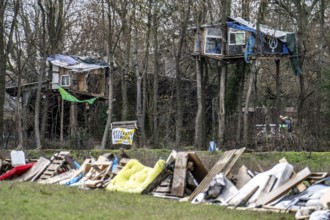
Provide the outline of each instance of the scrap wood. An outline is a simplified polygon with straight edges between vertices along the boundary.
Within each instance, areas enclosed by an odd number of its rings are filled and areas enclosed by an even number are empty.
[[[112,166],[112,162],[109,161],[108,158],[104,157],[105,156],[100,155],[97,161],[93,163],[86,163],[86,168],[90,168],[88,172],[85,176],[85,180],[96,180],[102,176],[109,166],[111,167]]]
[[[84,184],[84,186],[88,187],[89,188],[98,188],[102,187],[102,182],[104,181],[100,180],[86,180]]]
[[[258,208],[244,207],[240,207],[228,206],[225,208],[230,209],[232,209],[246,211],[246,210],[251,211],[268,212],[285,213],[289,213],[290,211],[291,210],[283,209],[274,209],[262,208]]]
[[[172,151],[168,157],[166,161],[166,164],[169,164],[175,161],[177,153],[175,150],[172,150]]]
[[[20,176],[16,178],[16,180],[21,181],[28,181],[32,179],[34,177],[39,173],[44,171],[51,162],[47,159],[43,157],[40,157],[33,167],[26,172]]]
[[[304,191],[307,187],[301,182],[302,183],[297,184],[296,187],[300,193],[301,192]],[[280,163],[288,163],[288,162],[285,157],[284,157],[280,159],[279,162]],[[293,176],[292,176],[293,178],[296,174],[295,170],[294,172],[293,170]]]
[[[59,153],[54,154],[51,158],[51,163],[42,174],[40,177],[39,181],[45,180],[51,177],[56,175],[60,172],[63,172],[69,170],[66,166],[65,163],[65,157],[66,155],[70,155],[70,152],[66,151],[62,151]]]
[[[207,170],[198,156],[195,152],[189,152],[188,155],[188,166],[192,161],[193,167],[193,169],[189,171],[191,172],[191,173],[198,183],[199,184],[205,177],[208,173],[208,170]]]
[[[312,172],[311,175],[306,179],[313,180],[321,180],[327,177],[328,176],[328,172]]]
[[[172,173],[173,172],[169,170],[168,167],[165,167],[162,171],[142,192],[142,194],[147,194],[153,191],[156,187],[158,188]],[[160,190],[157,190],[157,192],[161,192],[159,191],[166,192],[170,192],[171,190],[171,185],[167,185],[165,191],[164,189]]]
[[[194,190],[199,183],[204,179],[208,172],[201,161],[198,156],[195,152],[180,152],[176,153],[175,164],[173,175],[173,179],[171,191],[171,196],[176,196],[183,197],[185,193],[187,194],[191,194],[191,190]],[[194,188],[187,188],[187,180],[192,180],[197,183],[191,184]],[[191,177],[191,179],[188,178]]]
[[[209,185],[213,178],[214,177],[221,172],[229,161],[233,156],[235,152],[235,150],[230,150],[232,151],[225,151],[218,161],[208,173],[207,175],[200,184],[189,197],[189,201],[192,201],[195,197],[206,189]]]
[[[93,159],[85,159],[85,160],[78,170],[75,173],[71,178],[72,179],[80,175],[81,174],[85,175],[89,171],[91,167],[89,167],[91,166],[87,167],[87,164],[91,163],[91,160]]]
[[[175,164],[175,166],[173,174],[173,181],[171,191],[171,195],[173,196],[177,196],[181,197],[184,196],[184,191],[186,184],[187,169],[188,157],[188,153],[186,152],[179,152],[176,157]]]
[[[117,167],[116,168],[113,172],[112,178],[113,177],[119,173],[122,169],[131,159],[127,158],[122,158],[119,162]]]
[[[70,179],[76,172],[76,170],[72,169],[70,170],[69,170],[63,173],[61,173],[57,175],[44,180],[38,181],[38,183],[43,184],[53,184],[57,183],[61,181]]]
[[[240,149],[236,150],[225,151],[218,161],[217,162],[208,173],[199,185],[193,192],[189,197],[189,201],[192,201],[197,195],[205,190],[209,185],[213,178],[214,177],[218,174],[222,172],[226,175],[229,173],[232,167],[243,153],[245,151],[245,147]]]
[[[308,177],[311,173],[311,172],[307,166],[306,168],[301,171],[282,185],[275,189],[269,193],[260,198],[261,199],[257,201],[257,205],[265,205],[273,201],[286,193],[293,187],[300,183]]]

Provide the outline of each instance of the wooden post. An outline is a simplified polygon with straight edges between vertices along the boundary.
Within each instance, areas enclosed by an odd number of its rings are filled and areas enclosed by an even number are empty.
[[[60,126],[60,142],[63,143],[63,133],[64,121],[63,117],[64,119],[64,101],[62,98],[61,103],[61,111]]]

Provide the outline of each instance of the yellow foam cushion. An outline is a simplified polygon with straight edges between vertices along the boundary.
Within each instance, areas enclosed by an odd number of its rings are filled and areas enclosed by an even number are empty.
[[[165,160],[159,160],[153,168],[147,167],[143,165],[137,160],[131,159],[124,167],[111,182],[106,188],[107,190],[112,191],[116,191],[134,193],[140,193],[159,175],[163,169],[165,164]]]

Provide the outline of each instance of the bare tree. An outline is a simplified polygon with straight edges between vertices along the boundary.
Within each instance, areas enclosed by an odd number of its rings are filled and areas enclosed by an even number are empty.
[[[9,1],[0,1],[0,61],[1,59],[0,66],[0,146],[3,146],[4,142],[3,141],[3,134],[4,114],[5,92],[7,61],[12,49],[14,29],[17,21],[17,17],[19,9],[19,2],[21,2],[17,0],[13,2],[13,13],[11,21],[6,21],[6,13],[5,13],[7,8],[10,3]],[[5,27],[8,25],[9,28],[9,33],[6,37],[6,31]],[[8,39],[6,43],[5,39]],[[8,24],[6,22],[11,22]]]

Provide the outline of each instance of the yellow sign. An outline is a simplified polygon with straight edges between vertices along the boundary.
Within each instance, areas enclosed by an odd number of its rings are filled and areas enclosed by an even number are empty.
[[[115,128],[113,129],[112,130],[112,144],[117,144],[132,145],[133,141],[133,140],[135,129],[116,128]]]

